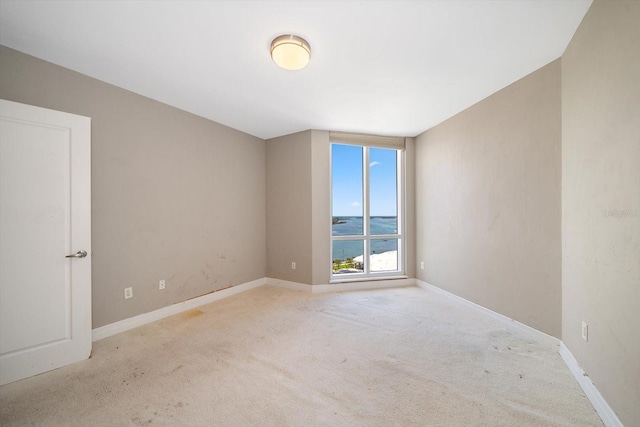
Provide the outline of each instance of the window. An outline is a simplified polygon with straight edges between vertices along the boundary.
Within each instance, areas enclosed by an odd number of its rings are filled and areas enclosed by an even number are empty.
[[[332,168],[332,279],[341,279],[398,275],[404,273],[403,257],[402,190],[403,150],[381,144],[374,146],[344,144],[332,138],[331,154]]]

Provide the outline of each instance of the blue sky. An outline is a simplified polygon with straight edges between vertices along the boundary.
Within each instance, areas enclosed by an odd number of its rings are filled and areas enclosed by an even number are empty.
[[[333,144],[332,149],[332,177],[333,199],[333,216],[361,216],[363,199],[362,192],[362,159],[363,147]],[[370,204],[371,210],[371,216],[396,216],[396,151],[372,148],[369,159],[371,196]]]

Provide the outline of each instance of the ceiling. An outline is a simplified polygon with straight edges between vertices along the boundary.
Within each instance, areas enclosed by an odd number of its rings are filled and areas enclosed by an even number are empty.
[[[592,0],[337,1],[0,1],[0,44],[43,59],[256,136],[266,139],[309,129],[318,129],[413,137],[561,56],[589,7]],[[270,42],[277,35],[293,33],[305,38],[313,48],[309,66],[301,71],[287,71],[276,67],[269,57]]]

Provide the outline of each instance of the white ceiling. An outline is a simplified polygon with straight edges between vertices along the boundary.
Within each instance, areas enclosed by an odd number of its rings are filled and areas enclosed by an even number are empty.
[[[319,129],[403,136],[414,136],[561,56],[590,5],[592,0],[340,1],[1,1],[0,6],[0,44],[32,55],[265,139],[309,129]],[[312,47],[312,58],[308,68],[295,72],[278,69],[269,57],[270,40],[284,33],[294,33],[306,39]]]

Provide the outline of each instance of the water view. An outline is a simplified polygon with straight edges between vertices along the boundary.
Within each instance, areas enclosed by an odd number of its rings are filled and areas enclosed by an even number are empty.
[[[333,267],[334,273],[341,272],[345,273],[362,271],[362,265],[364,250],[364,240],[350,240],[348,241],[333,241]],[[370,240],[371,271],[397,270],[397,259],[398,239],[392,239],[374,239]],[[363,235],[363,217],[333,217],[332,234],[336,236],[355,235]],[[397,217],[389,217],[379,216],[370,218],[370,230],[372,236],[379,235],[397,234],[398,230]],[[387,253],[385,257],[375,257],[378,261],[374,265],[374,255]]]
[[[382,238],[381,236],[396,235],[398,231],[398,167],[398,153],[396,149],[336,144],[335,142],[332,146],[332,201],[333,221],[332,232],[333,236],[349,236],[355,240],[333,240],[333,273],[337,274],[362,272],[366,263],[370,272],[398,271],[398,246],[399,242],[397,238]],[[368,207],[370,222],[367,232],[368,254],[364,254],[365,246],[365,232],[363,222],[364,206]],[[356,236],[364,236],[360,240]]]

